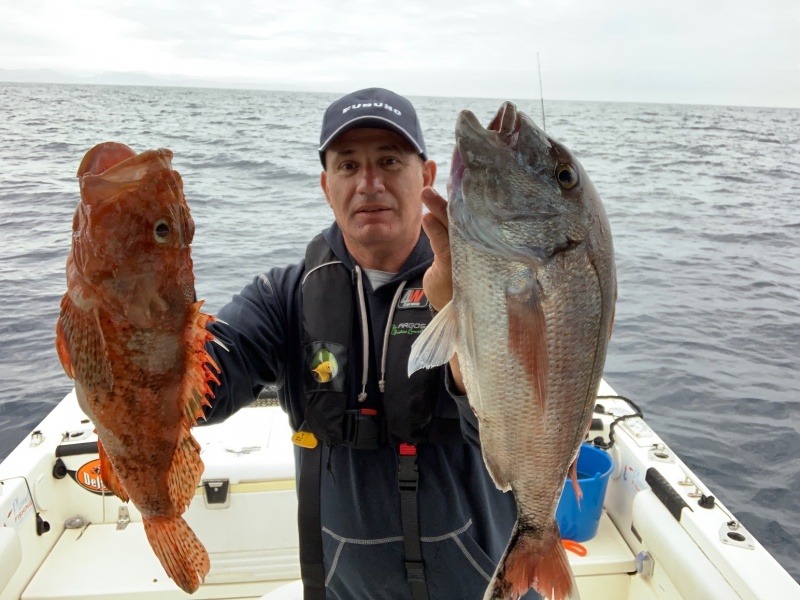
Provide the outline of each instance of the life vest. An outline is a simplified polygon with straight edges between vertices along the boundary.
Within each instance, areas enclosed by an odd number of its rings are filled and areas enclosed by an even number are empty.
[[[302,426],[329,445],[343,444],[355,448],[375,448],[387,443],[396,446],[401,514],[407,580],[414,600],[428,600],[425,570],[421,552],[417,495],[419,483],[416,446],[420,442],[443,443],[465,443],[454,401],[438,407],[442,377],[441,369],[418,371],[409,378],[407,368],[411,344],[432,319],[422,288],[422,274],[398,286],[391,306],[379,361],[381,397],[377,403],[365,402],[371,340],[360,269],[349,270],[334,254],[321,234],[307,246],[302,284],[302,311],[305,336],[305,364],[306,416]],[[326,597],[320,512],[320,484],[322,445],[317,444],[304,449],[298,484],[298,516],[300,561],[305,600],[322,600]],[[360,348],[354,346],[359,343],[354,333],[361,332]],[[361,365],[352,361],[361,354]],[[360,366],[361,391],[357,383]],[[355,321],[357,313],[361,320],[357,328]]]
[[[320,233],[307,247],[302,285],[302,311],[305,336],[305,361],[306,419],[304,427],[329,445],[343,444],[355,447],[375,447],[370,444],[464,443],[455,407],[437,407],[442,381],[441,369],[419,370],[409,378],[407,368],[411,345],[432,318],[422,287],[422,274],[409,280],[395,300],[389,314],[390,322],[384,340],[383,356],[376,357],[379,371],[385,361],[385,371],[381,375],[382,400],[368,403],[377,409],[363,409],[359,383],[370,362],[358,359],[369,355],[372,342],[368,334],[359,338],[359,332],[369,331],[370,322],[356,324],[355,317],[363,314],[359,299],[360,273],[347,268],[336,256]]]

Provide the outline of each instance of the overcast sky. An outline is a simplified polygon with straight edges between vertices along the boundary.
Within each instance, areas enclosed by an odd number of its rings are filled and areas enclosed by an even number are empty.
[[[108,72],[145,73],[167,77],[180,84],[183,76],[242,86],[341,92],[362,87],[385,86],[407,95],[477,96],[499,98],[539,98],[537,56],[539,52],[545,99],[607,100],[800,107],[800,0],[514,0],[471,1],[405,0],[216,0],[212,2],[188,0],[0,0],[0,70],[48,69],[85,76]]]

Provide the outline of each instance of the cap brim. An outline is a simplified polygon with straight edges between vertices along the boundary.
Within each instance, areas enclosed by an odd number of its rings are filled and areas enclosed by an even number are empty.
[[[332,132],[319,148],[320,155],[323,155],[325,151],[337,137],[350,130],[358,128],[365,128],[372,127],[389,130],[399,134],[410,143],[417,153],[425,157],[425,152],[419,145],[410,132],[391,120],[372,115],[364,115],[366,116],[355,117]]]

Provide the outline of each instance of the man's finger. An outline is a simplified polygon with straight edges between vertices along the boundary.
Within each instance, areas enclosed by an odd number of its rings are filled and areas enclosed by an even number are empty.
[[[423,216],[422,225],[424,230],[430,241],[433,252],[436,257],[449,262],[450,249],[449,240],[449,234],[444,224],[432,214],[428,214]]]
[[[443,224],[446,229],[448,224],[447,207],[447,201],[431,187],[427,187],[422,190],[421,199],[432,215]]]

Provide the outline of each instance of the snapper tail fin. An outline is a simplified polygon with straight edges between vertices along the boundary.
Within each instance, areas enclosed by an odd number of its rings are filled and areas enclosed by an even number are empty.
[[[210,560],[204,547],[183,518],[179,516],[170,518],[143,518],[144,527],[148,540],[156,555],[167,573],[181,589],[190,594],[195,592],[210,570]]]
[[[517,520],[508,546],[485,593],[484,600],[502,600],[522,598],[531,588],[549,600],[580,600],[577,586],[555,521],[550,529],[546,530],[540,535],[533,529],[522,524]]]

